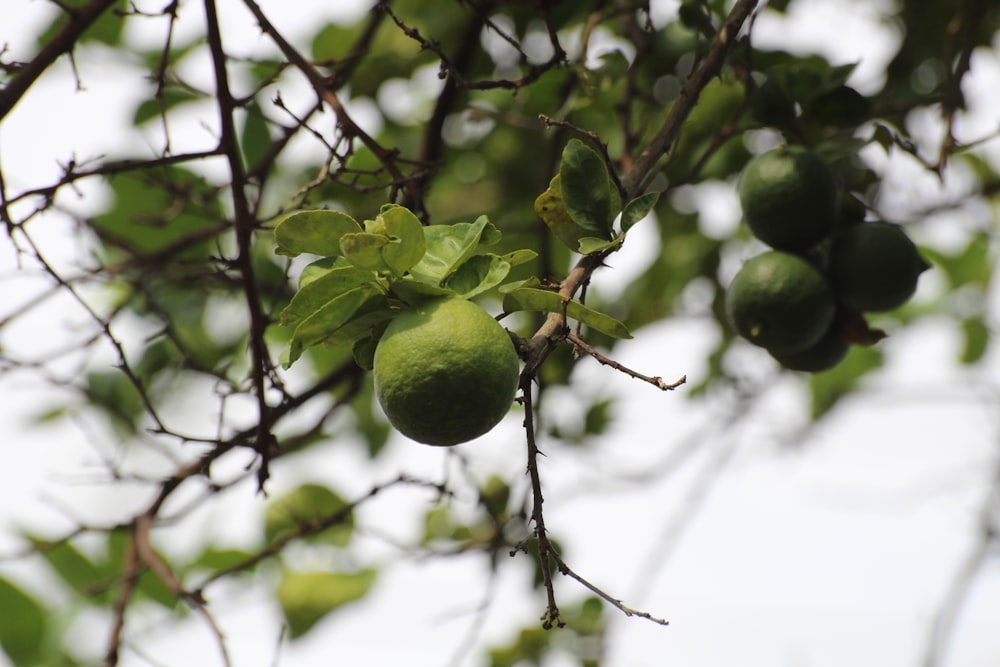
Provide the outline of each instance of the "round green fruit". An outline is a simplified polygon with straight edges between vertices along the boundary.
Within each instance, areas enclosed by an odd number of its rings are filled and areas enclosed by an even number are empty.
[[[805,251],[822,240],[832,232],[839,213],[840,191],[833,170],[815,153],[800,146],[784,146],[757,156],[746,164],[741,174],[738,191],[745,218],[753,234],[760,240],[776,249],[797,252]]]
[[[831,326],[836,309],[836,302],[832,291],[820,271],[808,261],[797,255],[779,251],[770,251],[752,258],[743,265],[728,288],[725,301],[727,316],[738,333],[752,343],[779,354],[788,354],[804,350],[819,341]]]
[[[488,432],[504,417],[511,407],[518,384],[519,362],[512,341],[502,326],[479,306],[461,298],[445,298],[427,302],[397,315],[386,329],[375,350],[373,367],[376,396],[391,424],[403,434],[419,442],[440,446],[450,446],[471,440]]]
[[[772,357],[778,361],[783,367],[790,370],[815,373],[833,368],[845,358],[850,348],[850,344],[843,339],[839,327],[834,324],[817,342],[801,351],[790,353],[780,353],[769,351]]]
[[[900,307],[911,298],[916,289],[919,275],[929,267],[914,244],[900,226],[880,221],[872,221],[856,225],[838,233],[831,240],[827,272],[831,285],[843,303],[859,310],[869,312],[884,312]]]

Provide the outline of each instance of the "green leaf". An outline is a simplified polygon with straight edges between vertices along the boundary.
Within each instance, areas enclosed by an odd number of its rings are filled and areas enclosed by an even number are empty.
[[[358,26],[345,26],[335,23],[325,25],[314,37],[311,46],[313,59],[320,62],[340,60],[348,54],[359,33]]]
[[[639,196],[629,202],[625,207],[622,213],[621,224],[621,228],[623,233],[628,231],[632,226],[647,216],[659,199],[659,193],[655,192],[650,192]]]
[[[137,127],[166,113],[173,108],[187,102],[204,99],[204,96],[188,88],[174,85],[168,85],[163,88],[160,98],[149,98],[140,103],[133,116],[133,124]]]
[[[326,486],[311,483],[302,485],[291,492],[271,502],[265,513],[265,540],[269,544],[313,527],[330,518],[343,516],[343,520],[336,523],[313,537],[338,546],[345,546],[349,543],[353,530],[353,518],[350,512],[346,510],[347,504],[338,494]]]
[[[324,257],[309,264],[304,268],[300,276],[299,283],[299,289],[335,270],[342,268],[353,268],[351,264],[343,257]]]
[[[474,223],[457,223],[449,225],[432,225],[423,228],[426,242],[426,252],[418,263],[410,269],[410,274],[418,280],[437,286],[460,265],[474,254],[487,227],[494,228],[486,216],[480,216]],[[487,236],[493,236],[491,231]]]
[[[455,292],[449,289],[423,282],[410,278],[405,278],[393,282],[390,289],[393,294],[408,305],[414,306],[431,299],[446,296],[455,296]]]
[[[356,340],[352,348],[352,356],[359,367],[366,370],[372,370],[374,365],[374,354],[379,340],[373,336]]]
[[[937,267],[943,270],[952,289],[967,285],[973,285],[985,289],[990,283],[995,262],[989,236],[985,233],[979,233],[972,236],[965,248],[953,254],[946,254],[930,248],[921,248],[920,252]]]
[[[145,405],[139,392],[129,377],[123,372],[116,370],[95,370],[86,374],[83,390],[91,406],[103,410],[114,426],[124,434],[134,434],[138,429],[139,420],[145,413]]]
[[[611,240],[606,240],[594,237],[585,237],[580,239],[578,252],[585,255],[602,251],[612,247],[620,245],[624,240],[625,236],[621,236]]]
[[[417,264],[426,252],[426,243],[424,235],[424,228],[420,221],[410,210],[398,205],[390,205],[383,207],[375,222],[380,229],[392,241],[382,249],[382,258],[393,273],[400,276]]]
[[[452,274],[445,281],[444,286],[454,291],[460,296],[467,299],[484,292],[500,284],[507,276],[511,268],[510,264],[497,255],[488,254],[474,256],[465,262]]]
[[[357,572],[345,573],[311,572],[306,573],[286,572],[278,586],[277,597],[288,625],[290,637],[294,639],[305,634],[326,615],[344,605],[361,598],[367,594],[375,580],[377,571],[373,569],[365,569]]]
[[[16,665],[26,665],[37,664],[47,630],[47,612],[35,599],[6,579],[0,578],[0,647]]]
[[[972,364],[978,362],[985,354],[988,348],[990,337],[989,329],[981,316],[964,319],[961,324],[964,340],[964,346],[960,358],[962,364]]]
[[[359,268],[371,271],[381,271],[388,268],[383,258],[383,249],[392,242],[389,237],[382,234],[376,234],[364,232],[346,234],[340,238],[340,247],[343,254],[350,263]]]
[[[325,347],[337,347],[352,346],[359,339],[371,336],[375,328],[392,319],[400,311],[391,309],[389,300],[382,294],[378,293],[368,298],[343,325],[339,327],[329,336],[321,341]]]
[[[281,311],[279,322],[282,326],[294,326],[346,292],[374,281],[374,277],[371,272],[351,266],[341,266],[332,269],[303,285],[285,308]]]
[[[321,342],[333,334],[350,319],[369,298],[379,293],[373,284],[365,284],[348,291],[331,300],[300,323],[296,328],[288,346],[287,363],[283,362],[286,368],[299,358],[305,349]]]
[[[38,551],[58,575],[77,593],[90,597],[102,592],[99,588],[108,581],[97,566],[79,551],[67,540],[53,542],[31,537],[27,537]]]
[[[193,567],[206,569],[213,572],[226,571],[249,561],[254,556],[250,552],[238,549],[221,549],[214,547],[206,547],[193,563]],[[251,572],[254,567],[247,567],[243,572]]]
[[[259,106],[256,102],[251,101],[245,108],[246,114],[240,139],[240,146],[243,156],[245,165],[249,168],[253,168],[268,152],[272,140],[268,122]]]
[[[116,174],[108,178],[115,200],[105,213],[94,218],[90,224],[108,251],[117,253],[124,249],[133,256],[144,256],[170,252],[173,260],[206,259],[215,248],[214,237],[226,227],[214,187],[207,183],[204,178],[182,168],[165,166],[141,172]]]
[[[540,289],[520,287],[506,294],[503,303],[503,310],[508,313],[525,310],[531,310],[558,313],[565,312],[567,316],[611,337],[622,339],[633,338],[623,323],[607,315],[591,309],[575,301],[565,302],[558,293]]]
[[[511,267],[520,265],[531,261],[538,257],[538,253],[532,250],[526,249],[520,249],[501,256],[504,261],[511,265]]]
[[[276,254],[288,256],[296,256],[302,253],[309,253],[324,256],[336,256],[341,254],[340,238],[347,234],[361,231],[361,226],[350,216],[342,212],[329,210],[296,211],[280,220],[275,227],[274,232],[275,240],[278,246]]]
[[[567,211],[572,219],[581,227],[590,232],[589,236],[610,237],[612,217],[618,212],[612,210],[612,191],[606,164],[598,153],[579,140],[573,139],[568,143],[563,152],[559,171],[563,199]]]
[[[577,251],[580,239],[593,235],[589,231],[577,224],[570,215],[563,199],[561,185],[561,178],[558,173],[550,182],[549,188],[537,197],[534,203],[534,210],[554,235],[565,245],[573,251]]]

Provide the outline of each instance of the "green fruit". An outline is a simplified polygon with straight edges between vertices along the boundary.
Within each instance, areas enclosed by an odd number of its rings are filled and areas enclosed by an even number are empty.
[[[880,312],[892,310],[904,304],[915,292],[920,274],[929,267],[903,229],[897,225],[878,221],[873,221],[853,226],[835,235],[831,241],[827,273],[831,284],[841,301],[861,311]]]
[[[798,252],[807,250],[830,234],[838,216],[840,200],[839,188],[833,170],[815,153],[800,146],[784,146],[755,157],[746,164],[741,175],[738,192],[745,218],[754,236],[775,249]]]
[[[392,425],[403,434],[419,442],[432,445],[450,446],[471,440],[491,430],[509,411],[518,385],[519,361],[512,342],[503,327],[479,306],[461,298],[444,298],[430,301],[403,312],[392,320],[377,345],[374,356],[374,379],[377,398]]]
[[[806,372],[819,372],[832,368],[841,362],[846,356],[850,348],[850,344],[843,340],[839,327],[835,323],[817,342],[803,350],[791,353],[780,353],[769,351],[771,355],[786,369]]]
[[[786,354],[801,351],[816,343],[830,328],[836,309],[836,302],[832,292],[820,271],[808,261],[796,255],[779,251],[769,251],[748,260],[736,275],[727,290],[725,304],[728,317],[737,332],[752,343],[779,354]]]

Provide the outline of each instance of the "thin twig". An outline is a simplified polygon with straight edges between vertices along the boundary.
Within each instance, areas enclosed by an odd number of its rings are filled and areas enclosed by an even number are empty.
[[[555,551],[550,542],[546,530],[542,507],[544,501],[538,463],[539,450],[536,443],[532,400],[531,396],[533,376],[526,372],[522,372],[520,383],[523,399],[525,414],[524,424],[526,435],[528,457],[527,462],[527,471],[530,479],[532,494],[531,518],[534,524],[534,536],[537,542],[539,562],[543,586],[546,592],[547,600],[546,612],[542,615],[542,627],[550,630],[553,626],[562,627],[566,624],[561,618],[559,608],[556,599],[549,565],[551,556]]]
[[[664,391],[677,389],[687,381],[686,375],[671,383],[667,383],[659,376],[647,376],[631,369],[602,354],[586,342],[575,333],[569,332],[565,338],[604,365],[611,367],[625,374],[653,385]]]
[[[0,120],[5,118],[36,80],[62,55],[70,54],[82,35],[107,9],[116,4],[119,0],[93,0],[87,4],[68,12],[69,22],[48,41],[31,61],[19,67],[17,73],[0,91]]]

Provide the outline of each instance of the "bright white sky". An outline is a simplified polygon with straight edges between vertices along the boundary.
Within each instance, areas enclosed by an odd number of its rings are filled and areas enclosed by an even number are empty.
[[[621,395],[614,429],[591,452],[550,445],[544,464],[547,524],[568,550],[570,566],[625,602],[671,620],[669,629],[611,614],[612,633],[605,665],[635,667],[913,666],[919,664],[933,617],[975,534],[978,508],[988,490],[1000,437],[994,407],[978,380],[997,381],[996,351],[987,365],[993,377],[971,378],[952,366],[960,340],[945,322],[927,321],[884,342],[890,364],[864,392],[811,432],[801,432],[802,394],[793,378],[781,378],[734,432],[721,431],[715,408],[657,391],[591,363],[581,363],[572,390],[580,395]],[[367,528],[361,550],[382,562],[391,562],[371,598],[331,618],[304,640],[278,649],[278,615],[273,605],[258,588],[226,586],[211,591],[236,667],[326,664],[333,655],[343,664],[437,666],[461,646],[489,580],[479,559],[400,559],[387,536],[405,542],[426,497],[400,491],[365,505],[358,523]],[[29,430],[27,421],[55,399],[49,390],[21,375],[0,376],[0,443],[5,463],[0,472],[0,555],[16,544],[4,533],[26,525],[56,533],[68,526],[63,514],[104,521],[115,508],[132,508],[142,493],[93,484],[103,467],[83,423],[65,423]],[[0,161],[11,191],[50,182],[68,156],[89,157],[117,142],[111,132],[127,124],[133,105],[108,106],[107,99],[136,99],[113,76],[124,69],[109,60],[104,71],[83,70],[85,91],[75,92],[66,65],[37,85],[0,130]],[[784,20],[765,13],[755,27],[757,43],[819,50],[841,62],[860,62],[855,85],[874,92],[898,36],[878,20],[880,3],[812,0]],[[271,492],[278,494],[308,479],[331,481],[349,497],[401,471],[436,478],[448,463],[447,454],[396,438],[372,477],[366,460],[350,447],[323,448],[277,465]],[[669,379],[685,374],[696,384],[715,333],[702,322],[679,319],[646,329],[615,351],[619,362]],[[980,574],[945,667],[994,667],[1000,659],[1000,560],[993,559]],[[509,632],[537,618],[542,608],[523,596],[526,568],[508,564],[499,573],[482,638],[488,645],[510,640]],[[153,616],[130,630],[131,639],[164,665],[200,665],[214,649],[204,628],[195,620],[166,636]],[[258,500],[246,484],[215,503],[183,530],[211,531],[222,544],[246,544],[255,537]],[[509,480],[523,479],[523,443],[516,414],[487,437],[458,449],[476,473],[503,472]],[[978,57],[968,83],[973,109],[961,126],[969,140],[998,128],[1000,64]],[[4,347],[20,351],[53,349],[66,339],[65,323],[78,315],[59,301],[26,326],[0,333]],[[351,5],[320,0],[264,1],[260,5],[293,36],[308,35],[330,15]],[[614,294],[655,253],[656,239],[639,228],[595,286]],[[0,318],[45,283],[30,276],[15,278],[10,244],[0,244]],[[37,0],[4,0],[0,21],[11,35],[28,35],[45,5]],[[905,163],[879,164],[908,196],[954,191],[960,181],[943,188]],[[228,42],[254,47],[261,39],[234,1],[222,1]],[[725,232],[740,215],[731,194],[716,186],[705,216],[706,227]],[[106,618],[93,613],[74,630],[78,642],[100,656],[107,635]],[[41,243],[58,263],[70,261],[75,249],[54,218]],[[5,562],[0,570],[36,591],[52,588],[35,566]],[[658,475],[687,440],[700,434],[702,445],[673,475]],[[190,548],[182,531],[164,531],[162,546],[170,554]],[[573,415],[579,399],[567,392],[552,398],[551,411]],[[563,580],[558,593],[568,602],[584,596],[580,586]],[[14,54],[26,57],[34,46],[22,36],[7,43]],[[679,3],[653,0],[654,15],[667,17]],[[747,350],[738,363],[764,364],[758,351]],[[149,664],[130,652],[121,664],[130,667]],[[198,418],[199,406],[183,402],[176,407]]]

